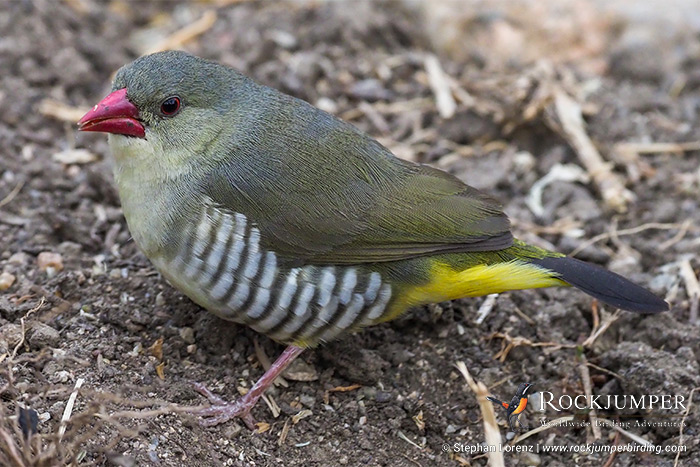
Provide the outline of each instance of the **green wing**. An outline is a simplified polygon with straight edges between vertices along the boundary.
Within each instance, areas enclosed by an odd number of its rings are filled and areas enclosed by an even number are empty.
[[[263,245],[286,257],[322,264],[350,264],[391,261],[438,253],[495,250],[509,247],[512,243],[508,220],[497,202],[443,171],[397,159],[385,148],[354,127],[300,101],[280,94],[274,94],[278,101],[266,109],[262,109],[247,128],[255,128],[243,136],[239,131],[234,141],[226,145],[228,153],[215,159],[218,167],[210,171],[203,185],[204,192],[225,209],[244,214],[259,227]]]

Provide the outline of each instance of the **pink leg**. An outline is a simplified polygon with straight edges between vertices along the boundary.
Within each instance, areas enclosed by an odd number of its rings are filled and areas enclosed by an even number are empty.
[[[214,394],[201,383],[195,383],[195,389],[207,398],[212,405],[206,408],[193,411],[193,413],[201,417],[200,423],[205,426],[212,426],[220,424],[237,417],[242,419],[251,430],[255,429],[255,422],[250,412],[264,392],[273,382],[304,349],[290,344],[280,356],[247,393],[241,398],[233,402],[227,402]]]

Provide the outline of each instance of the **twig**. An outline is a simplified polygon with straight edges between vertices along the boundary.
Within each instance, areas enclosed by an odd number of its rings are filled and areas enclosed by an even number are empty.
[[[25,321],[31,314],[36,312],[41,309],[41,308],[45,302],[45,297],[41,297],[39,304],[30,310],[20,319],[21,329],[21,335],[20,340],[14,348],[12,353],[10,357],[10,362],[14,359],[19,349],[23,344],[25,340],[26,330],[26,326]]]
[[[54,99],[47,98],[47,99],[42,100],[38,107],[39,112],[43,115],[64,122],[74,124],[86,113],[91,109],[84,107],[73,107]]]
[[[383,134],[387,134],[391,132],[389,125],[384,117],[371,105],[365,101],[359,102],[358,109],[364,113],[372,124]]]
[[[292,424],[296,425],[298,422],[314,414],[313,413],[310,409],[305,409],[300,411],[293,416],[291,418]]]
[[[349,386],[340,386],[329,389],[324,392],[323,400],[325,404],[329,404],[330,392],[345,392],[352,391],[363,387],[359,384],[354,384]]]
[[[489,340],[494,337],[503,339],[500,350],[495,354],[493,358],[499,360],[500,362],[504,362],[511,350],[519,346],[538,347],[551,347],[555,349],[568,348],[575,348],[578,346],[571,344],[561,344],[553,342],[532,342],[531,340],[521,337],[512,337],[507,333],[496,332],[489,336]]]
[[[422,465],[417,461],[411,458],[404,454],[402,454],[402,457],[406,459],[412,463],[418,466],[418,467],[422,467]]]
[[[418,449],[422,451],[423,449],[423,447],[422,447],[413,441],[408,438],[402,431],[398,431],[398,437],[412,445]]]
[[[513,310],[518,316],[529,324],[529,325],[534,326],[536,325],[536,321],[534,320],[523,312],[523,311],[518,308],[520,307],[515,306]]]
[[[621,381],[624,380],[622,376],[608,369],[599,366],[589,362],[587,362],[586,365],[597,370],[610,375],[616,378]]]
[[[490,394],[487,388],[482,382],[474,380],[470,374],[464,362],[458,361],[455,365],[465,379],[468,385],[475,395],[478,402],[484,425],[484,433],[486,444],[490,446],[500,446],[502,442],[492,403],[485,398]],[[494,449],[488,451],[489,465],[493,467],[505,467],[503,454],[500,450]]]
[[[585,394],[588,400],[592,400],[593,395],[590,374],[587,364],[587,360],[584,355],[580,355],[581,362],[578,366],[578,368],[581,378]],[[602,436],[600,428],[596,421],[597,421],[597,411],[592,407],[589,413],[588,413],[594,440],[599,440]]]
[[[2,440],[3,449],[7,455],[13,463],[13,466],[20,467],[24,467],[27,465],[23,462],[22,457],[18,451],[14,440],[10,434],[2,427],[0,427],[0,440]]]
[[[653,446],[653,443],[645,439],[640,436],[630,432],[620,427],[619,424],[607,419],[603,418],[599,418],[599,423],[602,423],[626,436],[630,439],[642,445],[647,446]]]
[[[451,91],[449,81],[436,56],[429,53],[425,58],[424,63],[427,74],[430,87],[435,96],[436,104],[439,114],[443,119],[451,118],[455,114],[457,106]]]
[[[686,151],[700,150],[700,142],[674,143],[655,143],[618,143],[613,148],[613,154],[626,165],[628,177],[634,184],[639,181],[644,162],[640,162],[640,155],[656,153],[660,152],[681,154]]]
[[[59,443],[66,431],[67,423],[72,413],[73,407],[77,398],[78,393],[84,382],[84,378],[78,378],[76,381],[74,390],[71,394],[69,398],[63,413],[61,420],[61,425],[59,428]]]
[[[617,453],[617,450],[613,450],[607,460],[603,467],[612,467],[615,458]],[[621,433],[617,432],[613,444],[613,446],[617,446],[619,444],[620,436],[621,438]]]
[[[670,239],[664,242],[659,245],[659,250],[664,251],[679,242],[685,236],[692,225],[692,221],[690,219],[686,219],[682,224],[681,229]]]
[[[584,129],[584,122],[580,104],[561,89],[556,89],[555,94],[554,105],[563,134],[578,155],[579,159],[593,179],[601,193],[603,200],[608,207],[620,212],[626,211],[628,202],[633,201],[636,197],[631,191],[627,190],[619,176],[612,172],[610,163],[605,162]]]
[[[24,184],[24,180],[19,180],[15,187],[14,187],[6,197],[1,200],[0,201],[0,207],[2,207],[10,203],[16,196],[20,191]]]
[[[560,425],[574,420],[576,416],[572,415],[568,415],[551,421],[549,421],[545,424],[531,430],[525,433],[519,435],[513,439],[512,443],[516,444],[528,438],[533,435],[550,429]]]
[[[217,18],[215,10],[207,10],[198,20],[184,27],[173,34],[167,37],[149,49],[146,53],[148,54],[177,48],[194,39],[205,32],[213,26]]]
[[[638,263],[642,255],[636,250],[627,244],[621,241],[618,234],[618,230],[619,220],[616,215],[612,220],[611,225],[609,230],[610,234],[610,239],[614,246],[618,248],[618,256],[632,258],[634,263]]]
[[[71,8],[77,13],[81,15],[83,15],[87,13],[88,12],[88,8],[84,1],[80,0],[66,0],[66,4]]]
[[[684,228],[685,223],[652,223],[654,222],[640,225],[633,228],[618,230],[614,235],[621,236],[634,235],[643,231],[652,229],[665,230],[680,229]],[[612,232],[605,232],[600,234],[599,234],[584,242],[571,252],[569,255],[574,256],[576,255],[586,248],[602,240],[612,238]],[[698,227],[693,224],[686,228],[690,231],[700,231]]]
[[[282,446],[285,442],[289,432],[291,424],[290,423],[290,418],[287,418],[280,433],[280,435],[278,439],[278,446]]]
[[[593,323],[592,329],[594,330],[598,328],[600,324],[600,310],[598,304],[598,303],[595,299],[592,303],[591,309],[592,313],[592,325]]]
[[[601,325],[597,328],[594,326],[589,337],[582,343],[582,347],[590,347],[597,339],[601,335],[616,321],[618,320],[621,314],[620,310],[617,310],[616,312],[604,319]]]
[[[273,397],[270,396],[263,393],[262,398],[270,410],[274,418],[278,418],[281,412],[280,408],[276,402]]]
[[[492,310],[496,302],[496,300],[499,294],[495,293],[497,294],[492,294],[488,295],[480,307],[478,311],[478,316],[475,321],[477,325],[481,325],[485,319]]]
[[[684,282],[690,303],[690,310],[689,321],[693,324],[698,323],[698,311],[700,299],[700,285],[688,258],[686,258],[680,262],[680,274],[684,281]]]
[[[511,225],[515,228],[519,228],[536,235],[546,234],[559,235],[565,235],[571,237],[580,237],[583,233],[582,228],[582,222],[568,216],[556,220],[550,225],[541,226],[536,224],[520,220],[514,219],[511,220]]]
[[[476,102],[473,96],[461,86],[457,80],[448,75],[445,75],[455,98],[460,101],[463,106],[467,108],[475,106]]]
[[[254,343],[254,350],[257,358],[260,363],[265,371],[269,370],[272,364],[265,352],[259,344],[258,339],[254,337],[253,345]],[[274,380],[273,384],[276,386],[281,386],[287,388],[288,384],[286,380],[280,375]]]
[[[665,142],[639,143],[619,143],[614,146],[614,149],[620,153],[641,155],[639,154],[665,153],[681,153],[691,151],[696,151],[700,150],[700,141],[695,141],[691,142],[685,142],[681,143]]]
[[[696,387],[691,390],[688,401],[688,405],[680,423],[679,436],[678,444],[679,448],[674,461],[674,467],[678,466],[679,459],[681,451],[680,446],[684,445],[683,444],[684,428],[685,420],[689,413],[692,404],[693,396],[696,391],[700,390],[700,387]]]
[[[386,115],[401,114],[411,111],[420,110],[433,107],[433,99],[425,97],[427,98],[417,98],[403,101],[387,102],[378,102],[371,104],[373,108],[382,114]],[[365,114],[358,108],[352,108],[338,115],[344,120],[354,120],[363,116]]]
[[[541,217],[545,214],[545,210],[542,201],[543,190],[550,184],[555,181],[579,182],[586,183],[589,181],[588,174],[578,166],[574,164],[555,164],[548,173],[533,184],[528,194],[526,201],[527,205],[536,216]]]

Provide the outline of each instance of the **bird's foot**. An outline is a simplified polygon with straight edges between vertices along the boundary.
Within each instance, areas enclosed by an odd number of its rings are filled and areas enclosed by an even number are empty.
[[[273,382],[296,357],[304,351],[301,347],[290,345],[285,350],[263,375],[243,397],[233,402],[228,402],[213,393],[201,383],[195,383],[194,388],[209,400],[212,406],[204,408],[193,408],[187,412],[200,417],[200,424],[204,426],[214,426],[235,418],[241,418],[250,430],[255,430],[255,422],[250,412],[265,391]]]
[[[250,430],[255,430],[255,421],[250,412],[257,400],[247,396],[252,393],[250,392],[238,400],[231,402],[226,401],[212,392],[204,385],[200,383],[194,383],[194,389],[208,399],[212,406],[191,410],[192,414],[200,417],[199,423],[203,426],[214,426],[228,421],[235,418],[240,418]]]

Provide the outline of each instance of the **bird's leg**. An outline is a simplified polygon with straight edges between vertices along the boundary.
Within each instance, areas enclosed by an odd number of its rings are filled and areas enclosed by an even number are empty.
[[[237,417],[242,419],[251,431],[255,428],[255,422],[250,412],[264,392],[273,382],[304,349],[290,344],[265,373],[243,397],[233,402],[227,402],[213,393],[201,383],[195,383],[195,389],[209,400],[212,405],[202,409],[198,409],[192,412],[201,417],[200,423],[205,426],[213,426]]]

